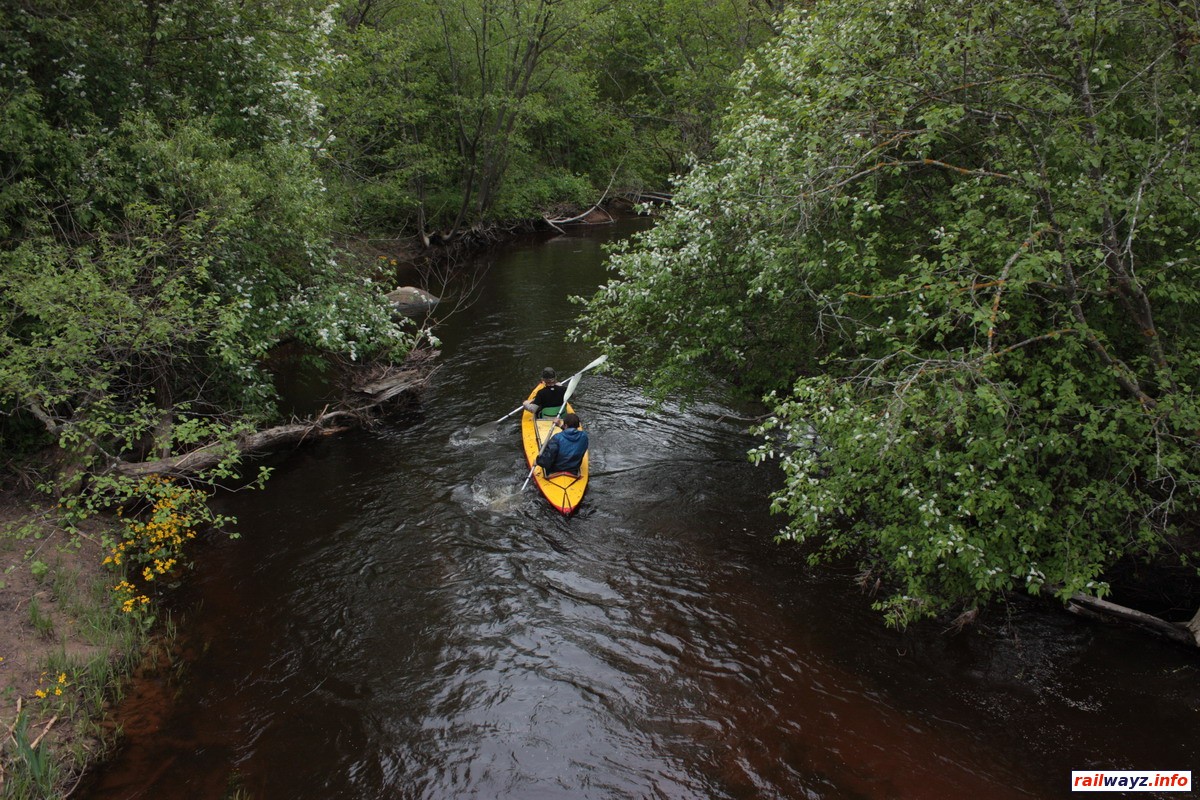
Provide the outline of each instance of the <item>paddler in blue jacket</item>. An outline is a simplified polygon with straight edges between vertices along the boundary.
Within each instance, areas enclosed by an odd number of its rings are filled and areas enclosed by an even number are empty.
[[[536,460],[537,465],[542,467],[545,475],[549,476],[558,473],[579,474],[582,461],[588,449],[588,433],[581,429],[579,416],[574,413],[566,413],[560,422],[564,429],[557,434],[551,437],[540,456]]]

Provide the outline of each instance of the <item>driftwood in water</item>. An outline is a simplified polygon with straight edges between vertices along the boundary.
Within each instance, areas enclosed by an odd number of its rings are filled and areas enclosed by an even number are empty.
[[[356,381],[350,382],[350,396],[345,402],[341,410],[351,413],[361,413],[381,406],[400,396],[412,394],[424,388],[435,369],[431,366],[437,352],[422,351],[420,355],[412,356],[402,368],[386,365],[358,373]]]
[[[563,232],[559,226],[580,222],[587,224],[609,224],[615,222],[615,218],[598,203],[587,210],[575,216],[551,218],[543,216],[543,221],[556,230]]]
[[[553,219],[543,215],[543,220],[554,229],[562,233],[560,225],[569,224],[582,221],[586,224],[600,224],[612,223],[616,220],[603,206],[619,170],[620,164],[618,168],[614,170],[601,198],[589,209],[577,215],[570,217],[558,217]]]
[[[1068,602],[1068,609],[1080,615],[1110,621],[1114,619],[1129,623],[1167,638],[1178,643],[1190,646],[1200,646],[1200,612],[1194,617],[1191,623],[1174,623],[1146,613],[1101,599],[1076,593]]]
[[[401,396],[414,394],[425,386],[432,372],[423,360],[414,366],[378,368],[362,382],[354,386],[349,397],[334,410],[325,410],[314,417],[240,436],[234,443],[208,445],[181,455],[141,462],[118,461],[112,468],[118,474],[135,477],[153,474],[188,475],[217,466],[228,454],[231,447],[241,454],[260,453],[345,431],[368,424],[379,409]]]

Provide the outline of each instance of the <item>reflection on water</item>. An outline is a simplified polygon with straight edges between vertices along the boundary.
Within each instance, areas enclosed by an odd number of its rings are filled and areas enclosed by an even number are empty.
[[[298,450],[283,462],[265,491],[223,497],[221,510],[240,516],[242,539],[204,544],[196,577],[181,591],[187,668],[176,692],[165,682],[146,682],[121,709],[130,744],[83,796],[98,798],[225,798],[239,788],[254,798],[989,798],[1065,796],[1070,769],[1189,769],[1197,756],[1195,667],[1189,656],[1150,640],[1020,604],[957,636],[925,624],[902,634],[886,630],[845,569],[809,569],[797,548],[776,545],[764,498],[780,477],[745,461],[751,441],[716,397],[694,408],[654,410],[639,392],[611,376],[588,373],[573,400],[591,433],[593,478],[582,510],[569,519],[550,509],[534,491],[518,492],[526,472],[515,417],[481,438],[470,432],[519,404],[546,364],[570,373],[595,357],[563,339],[577,309],[568,300],[603,281],[600,242],[621,231],[609,228],[494,253],[480,300],[444,325],[444,362],[418,414]]]

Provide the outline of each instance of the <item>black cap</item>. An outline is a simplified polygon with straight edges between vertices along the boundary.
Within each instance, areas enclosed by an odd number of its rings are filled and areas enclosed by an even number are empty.
[[[542,372],[542,379],[556,379],[556,374],[555,370],[551,367],[545,367]]]

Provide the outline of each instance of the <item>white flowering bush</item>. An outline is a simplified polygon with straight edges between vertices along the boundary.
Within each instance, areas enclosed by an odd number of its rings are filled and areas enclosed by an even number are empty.
[[[275,395],[263,358],[279,342],[293,339],[352,360],[404,358],[420,333],[393,319],[389,302],[361,268],[342,260],[331,243],[331,216],[318,166],[330,137],[314,85],[337,59],[328,46],[334,7],[297,0],[247,4],[228,0],[176,0],[152,4],[68,4],[35,13],[16,7],[0,8],[0,78],[10,99],[0,121],[0,167],[7,177],[0,191],[0,444],[18,446],[39,431],[73,454],[77,463],[103,473],[116,460],[158,457],[225,442],[276,417]]]
[[[1194,149],[1200,100],[1195,81],[1197,21],[1169,8],[1124,0],[929,4],[902,0],[868,0],[862,4],[813,4],[791,11],[780,38],[748,66],[716,157],[685,178],[662,225],[612,257],[613,278],[588,301],[581,335],[613,351],[660,395],[694,392],[718,375],[754,394],[763,390],[770,410],[754,460],[778,459],[786,477],[771,506],[788,518],[780,538],[812,543],[815,557],[852,556],[892,590],[877,603],[895,625],[955,606],[969,607],[1012,591],[1105,594],[1107,571],[1127,557],[1194,560],[1179,535],[1197,524],[1200,475],[1200,271],[1195,252],[1200,173]]]

